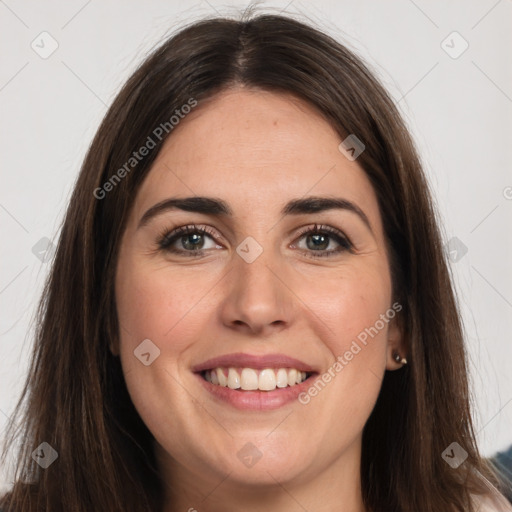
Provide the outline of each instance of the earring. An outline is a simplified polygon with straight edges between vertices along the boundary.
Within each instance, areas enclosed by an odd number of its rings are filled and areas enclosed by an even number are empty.
[[[405,364],[407,364],[407,360],[406,358],[402,358],[398,352],[397,352],[393,355],[393,359],[398,363]]]

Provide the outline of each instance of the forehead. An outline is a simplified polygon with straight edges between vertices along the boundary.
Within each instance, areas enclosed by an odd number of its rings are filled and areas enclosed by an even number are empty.
[[[237,216],[272,214],[277,213],[285,202],[308,195],[338,196],[357,203],[374,224],[381,225],[375,193],[363,169],[354,161],[350,161],[337,149],[342,139],[331,126],[309,104],[290,95],[257,90],[236,89],[223,92],[198,106],[180,122],[166,141],[138,193],[134,211],[139,217],[145,209],[171,196],[187,196],[195,195],[220,197],[229,203]]]

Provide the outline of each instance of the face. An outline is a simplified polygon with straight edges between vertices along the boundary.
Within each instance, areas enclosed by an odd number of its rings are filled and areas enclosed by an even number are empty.
[[[348,461],[359,461],[362,430],[377,399],[384,372],[399,367],[391,359],[391,348],[401,348],[392,297],[388,256],[376,195],[362,168],[339,151],[340,137],[309,105],[288,95],[238,89],[224,92],[197,107],[179,124],[166,142],[137,195],[122,241],[116,276],[116,296],[120,329],[119,353],[129,393],[140,416],[155,437],[157,454],[170,473],[194,475],[197,480],[215,482],[230,472],[230,480],[244,485],[306,480]],[[192,197],[211,198],[174,206],[165,201]],[[340,199],[338,206],[321,203],[326,199]],[[316,197],[317,210],[304,200]]]

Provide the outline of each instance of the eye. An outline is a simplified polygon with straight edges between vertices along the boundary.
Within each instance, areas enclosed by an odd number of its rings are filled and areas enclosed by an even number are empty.
[[[171,231],[164,231],[158,239],[157,243],[160,250],[167,252],[195,257],[203,256],[206,250],[218,248],[223,248],[214,242],[215,232],[207,226],[188,225],[177,228]],[[311,257],[326,257],[353,250],[353,245],[347,237],[339,230],[328,226],[315,224],[302,229],[299,233],[299,239],[305,239],[306,243],[306,247],[297,246],[298,248],[312,254]],[[328,249],[334,244],[338,246],[333,249]],[[210,246],[205,242],[210,238]]]
[[[163,251],[179,254],[185,254],[195,256],[202,256],[204,250],[212,249],[218,247],[223,248],[213,242],[213,237],[216,233],[207,226],[188,225],[183,226],[171,231],[166,231],[160,235],[157,243],[159,248]],[[206,238],[211,240],[210,245],[206,244]]]
[[[339,230],[328,226],[314,224],[316,225],[304,228],[299,234],[299,239],[305,239],[306,243],[306,247],[297,247],[314,254],[311,257],[329,257],[346,251],[350,251],[353,249],[353,245],[347,237]],[[333,243],[337,244],[338,248],[327,250]]]

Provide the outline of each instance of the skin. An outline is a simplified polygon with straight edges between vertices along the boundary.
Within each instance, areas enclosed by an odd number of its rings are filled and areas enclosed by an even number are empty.
[[[121,329],[118,350],[130,396],[139,414],[155,437],[155,448],[163,478],[167,483],[165,512],[192,511],[333,511],[342,503],[344,512],[364,512],[359,475],[362,431],[376,401],[385,371],[401,368],[392,358],[393,349],[404,355],[397,314],[307,405],[295,401],[273,411],[241,411],[214,398],[191,371],[191,367],[215,356],[236,352],[255,354],[286,353],[326,372],[365,328],[372,326],[393,304],[388,256],[375,192],[358,161],[350,161],[337,149],[341,140],[333,128],[306,103],[289,95],[239,88],[227,90],[195,108],[173,131],[139,190],[123,236],[116,277],[116,298]],[[178,210],[166,211],[138,229],[141,216],[155,204],[169,197],[209,196],[225,200],[234,212],[231,218]],[[212,228],[215,237],[204,235],[205,254],[199,257],[169,253],[157,248],[160,234],[191,223]],[[339,209],[282,218],[279,211],[287,201],[312,195],[344,198],[356,204],[368,216],[371,231],[355,213]],[[314,255],[341,247],[331,235],[329,245],[315,250],[308,235],[298,236],[298,230],[318,223],[343,231],[355,247],[323,258]],[[249,235],[263,247],[263,253],[250,265],[239,256],[235,249]],[[160,356],[146,367],[132,354],[143,339],[149,339],[160,349]],[[249,441],[263,454],[255,465],[246,468],[236,454]],[[179,237],[173,246],[185,250]]]

